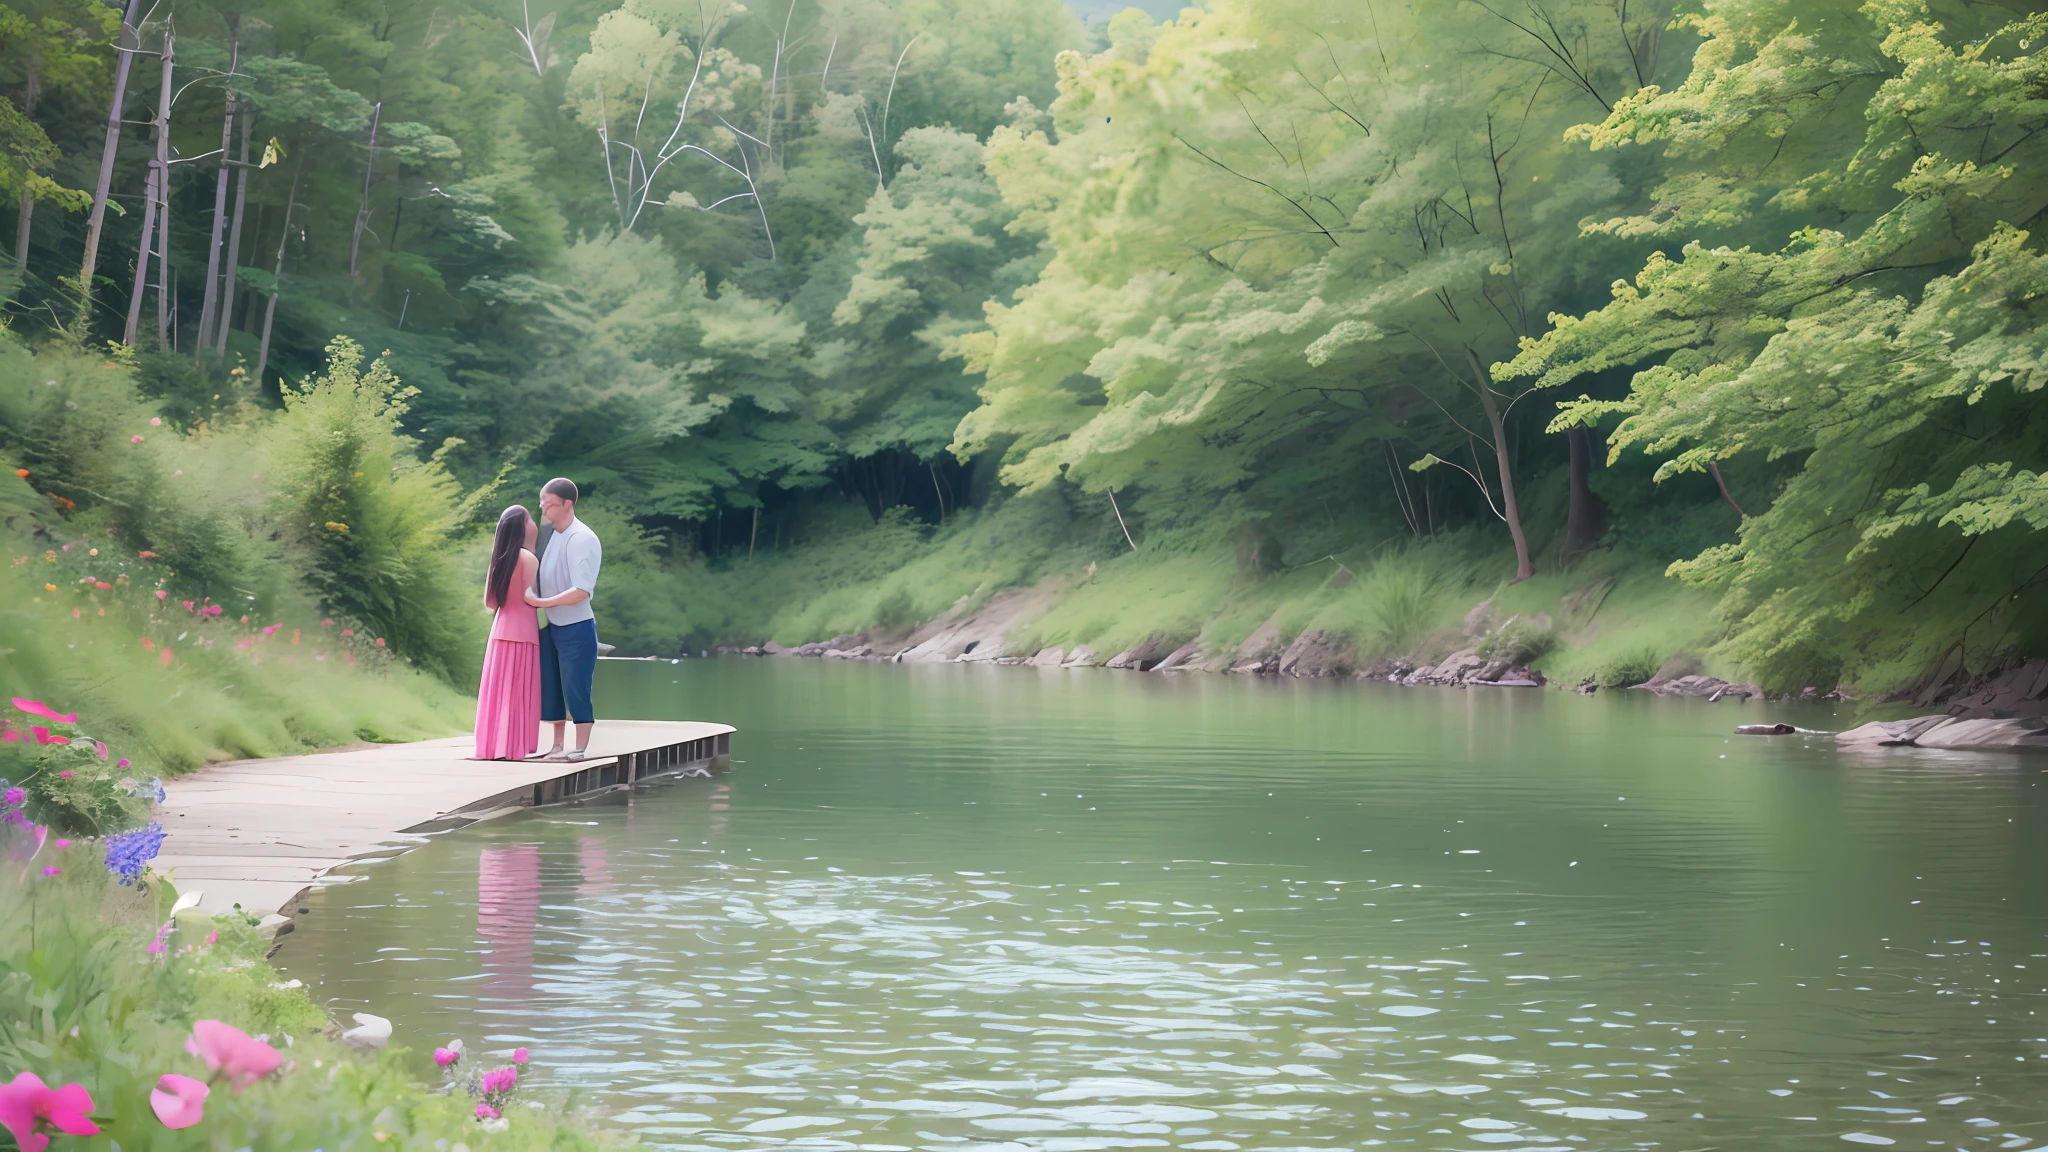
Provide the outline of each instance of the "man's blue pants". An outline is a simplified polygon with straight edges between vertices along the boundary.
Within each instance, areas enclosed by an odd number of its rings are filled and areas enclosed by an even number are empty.
[[[541,718],[543,722],[560,722],[566,719],[582,725],[594,722],[592,690],[597,657],[597,638],[594,619],[565,625],[551,625],[540,630]]]

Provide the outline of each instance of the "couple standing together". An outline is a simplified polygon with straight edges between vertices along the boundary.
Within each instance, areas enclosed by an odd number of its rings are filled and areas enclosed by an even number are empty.
[[[497,523],[483,603],[496,612],[482,671],[475,731],[475,759],[585,759],[593,726],[592,687],[599,648],[591,604],[601,564],[601,545],[595,533],[574,515],[579,490],[571,480],[556,477],[542,486],[538,507],[552,534],[542,545],[538,526],[522,504],[505,509]],[[553,746],[548,752],[536,754],[540,724],[553,724]],[[575,727],[575,748],[565,751],[564,728],[572,720]],[[544,611],[548,627],[539,627],[535,609]]]

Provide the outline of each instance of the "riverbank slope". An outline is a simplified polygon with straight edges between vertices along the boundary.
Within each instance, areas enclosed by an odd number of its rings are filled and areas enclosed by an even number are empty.
[[[1567,556],[1552,530],[1535,577],[1516,582],[1512,553],[1478,530],[1346,544],[1342,519],[1325,538],[1247,543],[1222,534],[1132,542],[1088,534],[1053,498],[1017,498],[930,529],[901,518],[841,523],[782,552],[643,575],[629,608],[614,594],[607,626],[626,652],[719,651],[858,659],[986,661],[1315,677],[1368,676],[1431,684],[1549,685],[1588,691],[1636,686],[1717,699],[1840,694],[1871,700],[1897,698],[1925,706],[1971,698],[1971,706],[2012,710],[2016,675],[2027,707],[2040,706],[2024,651],[1956,647],[1958,629],[1937,596],[1852,661],[1814,668],[1796,680],[1751,666],[1731,639],[1742,627],[1725,592],[1668,576],[1671,563],[1710,545],[1735,527],[1734,516],[1709,504],[1666,531],[1614,534],[1599,546]],[[665,629],[687,630],[681,644],[662,640]]]

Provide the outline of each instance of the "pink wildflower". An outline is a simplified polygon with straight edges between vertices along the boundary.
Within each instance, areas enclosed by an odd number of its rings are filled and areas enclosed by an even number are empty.
[[[47,865],[42,870],[42,874],[46,877],[54,877],[60,875],[62,871],[60,867],[53,865]]]
[[[61,850],[71,848],[71,840],[64,838],[59,838],[55,843],[55,847]]]
[[[140,434],[131,436],[131,444],[139,444],[143,442],[143,438]]]
[[[168,596],[168,591],[160,589],[155,591],[156,598],[162,601],[166,600]]]
[[[224,1073],[238,1092],[271,1073],[283,1059],[282,1054],[268,1045],[221,1021],[208,1019],[196,1022],[186,1045],[186,1051],[204,1060],[210,1072]]]
[[[71,724],[76,723],[77,714],[60,714],[49,706],[39,701],[12,697],[11,702],[14,707],[24,712],[60,723]]]
[[[447,1068],[457,1063],[461,1057],[461,1052],[443,1047],[437,1047],[433,1054],[433,1058],[438,1067]]]
[[[479,1120],[493,1120],[501,1117],[501,1113],[496,1109],[485,1103],[477,1103],[475,1113]]]
[[[50,1142],[49,1135],[37,1130],[45,1127],[64,1134],[95,1135],[100,1129],[87,1117],[93,1106],[90,1095],[83,1086],[75,1082],[53,1090],[32,1072],[21,1072],[10,1083],[0,1084],[0,1125],[11,1133],[23,1152],[44,1152]]]
[[[515,1049],[511,1057],[514,1063],[518,1065],[522,1065],[526,1063],[530,1057],[527,1049],[521,1047]]]
[[[161,1076],[150,1096],[151,1107],[158,1118],[166,1127],[174,1130],[188,1128],[200,1123],[204,1117],[204,1104],[212,1089],[203,1082],[177,1073],[168,1073]]]
[[[40,745],[67,745],[71,742],[68,737],[51,734],[48,728],[40,726],[32,726],[31,731]]]
[[[209,946],[217,944],[219,939],[219,933],[217,928],[211,930],[205,940],[205,944]]]
[[[75,774],[74,770],[66,769],[59,772],[59,776],[60,780],[68,780],[73,778]]]

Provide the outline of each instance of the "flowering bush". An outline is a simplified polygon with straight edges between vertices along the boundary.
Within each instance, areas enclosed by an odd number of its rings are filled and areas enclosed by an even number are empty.
[[[15,821],[29,820],[65,833],[112,833],[135,825],[148,813],[148,804],[128,769],[128,761],[111,762],[106,745],[86,735],[76,723],[76,714],[63,714],[38,701],[15,697],[11,702],[19,716],[0,716],[0,771],[6,772],[7,787],[22,794],[20,800],[11,802]]]
[[[462,1091],[476,1102],[473,1111],[474,1117],[489,1131],[503,1131],[508,1127],[505,1114],[519,1081],[520,1069],[530,1059],[525,1048],[517,1048],[511,1055],[512,1063],[479,1074],[457,1068],[464,1054],[464,1042],[457,1038],[444,1048],[437,1048],[434,1054],[435,1063],[442,1068],[450,1089]]]

